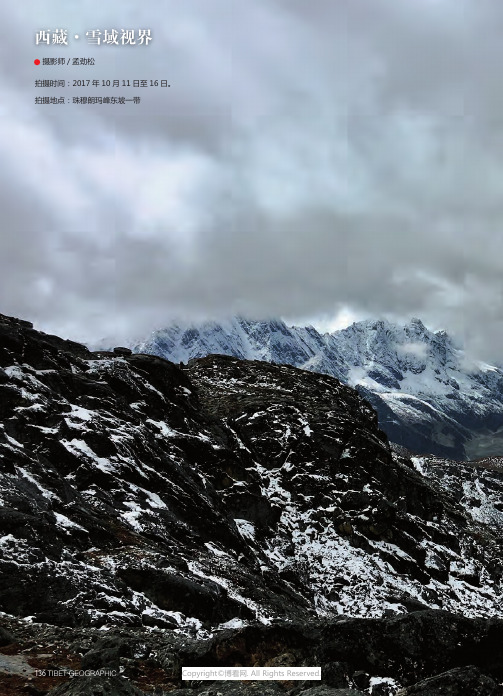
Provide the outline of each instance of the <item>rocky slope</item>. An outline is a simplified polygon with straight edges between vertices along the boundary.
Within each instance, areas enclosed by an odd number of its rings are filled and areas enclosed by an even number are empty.
[[[141,696],[147,694],[180,696],[375,696],[501,696],[503,673],[501,642],[503,638],[503,620],[468,619],[443,612],[422,611],[383,619],[347,619],[301,623],[277,622],[271,626],[251,625],[237,629],[221,629],[208,638],[198,640],[176,632],[144,628],[112,627],[105,633],[93,627],[65,628],[6,619],[0,637],[0,694],[37,694],[97,696]],[[322,665],[322,682],[252,681],[180,681],[181,665],[188,667],[295,666]],[[102,676],[70,676],[90,670],[110,673]]]
[[[27,678],[11,671],[9,656],[27,655],[28,665],[105,666],[113,661],[143,691],[181,687],[179,664],[323,664],[324,684],[386,694],[433,677],[492,693],[503,676],[503,661],[495,647],[501,640],[502,561],[501,472],[496,468],[460,468],[459,484],[431,471],[445,468],[391,449],[372,408],[356,391],[327,376],[284,366],[220,356],[195,360],[181,368],[161,358],[122,351],[95,354],[78,344],[40,333],[24,322],[0,315],[0,606],[9,635],[3,639],[4,677],[23,690]],[[242,686],[219,683],[215,693],[315,693],[313,685],[285,684]],[[58,693],[75,693],[87,680],[62,681]],[[107,693],[117,693],[129,683],[120,677]],[[191,694],[209,694],[208,687],[195,684]],[[483,505],[474,505],[475,492],[484,489]],[[38,682],[46,691],[57,683]]]
[[[174,326],[155,332],[145,341],[133,347],[135,351],[150,353],[178,362],[215,353],[292,365],[304,369],[331,375],[358,389],[376,408],[381,426],[390,439],[418,453],[428,453],[460,459],[503,453],[503,369],[470,361],[445,332],[431,332],[416,318],[403,328],[386,321],[361,321],[343,330],[321,335],[312,327],[288,327],[281,321],[252,321],[236,318],[222,323],[210,322],[196,326]]]

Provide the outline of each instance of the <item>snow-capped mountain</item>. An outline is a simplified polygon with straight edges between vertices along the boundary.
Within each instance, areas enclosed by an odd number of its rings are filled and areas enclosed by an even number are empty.
[[[259,360],[291,365],[312,371],[331,375],[356,388],[371,402],[378,412],[380,424],[391,440],[421,454],[426,453],[463,459],[503,453],[503,369],[479,362],[470,361],[445,331],[431,332],[418,318],[403,327],[384,320],[358,322],[343,330],[322,334],[312,327],[289,327],[281,320],[257,321],[235,318],[221,323],[211,322],[188,326],[174,325],[155,332],[145,341],[132,347],[135,352],[154,354],[176,362],[184,362],[211,354],[223,354],[251,360]]]

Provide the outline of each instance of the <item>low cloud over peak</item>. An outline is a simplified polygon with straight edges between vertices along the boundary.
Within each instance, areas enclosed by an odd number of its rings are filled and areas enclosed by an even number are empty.
[[[2,311],[35,320],[40,327],[88,340],[112,333],[137,333],[181,315],[196,318],[240,314],[299,317],[331,316],[345,306],[359,316],[419,317],[461,335],[483,357],[501,360],[503,301],[501,291],[502,260],[503,103],[500,87],[502,5],[493,2],[372,0],[306,3],[293,0],[261,0],[252,4],[227,0],[149,3],[88,0],[76,7],[60,0],[44,4],[28,0],[21,6],[6,5],[2,10],[4,64],[0,139],[3,216],[0,247]],[[35,78],[60,78],[169,80],[170,88],[145,88],[140,105],[34,105],[34,96],[51,92],[33,87]],[[62,26],[84,35],[88,29],[121,27],[152,27],[150,47],[99,47],[37,48],[39,55],[94,55],[96,67],[65,69],[33,66],[35,31]],[[95,94],[89,89],[67,89],[68,96]]]

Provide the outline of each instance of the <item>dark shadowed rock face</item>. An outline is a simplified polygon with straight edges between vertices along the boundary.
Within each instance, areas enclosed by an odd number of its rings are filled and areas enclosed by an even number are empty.
[[[492,679],[480,673],[477,668],[470,666],[469,667],[457,668],[427,679],[420,682],[408,688],[399,691],[396,696],[464,696],[469,693],[472,696],[501,696],[502,691],[500,686]]]
[[[159,628],[164,633],[198,637],[186,655],[189,664],[257,664],[278,659],[326,665],[327,687],[392,690],[452,668],[475,664],[492,676],[500,669],[497,655],[485,648],[473,662],[474,651],[482,649],[468,640],[476,625],[467,618],[465,630],[438,628],[438,612],[422,612],[429,607],[480,618],[480,636],[500,631],[499,624],[481,620],[501,615],[501,487],[493,474],[483,516],[476,514],[450,480],[431,475],[405,453],[392,452],[370,405],[357,392],[332,377],[289,367],[216,355],[192,361],[183,369],[161,358],[124,351],[94,354],[78,344],[40,333],[25,323],[0,316],[0,612],[74,632],[119,626],[144,640]],[[453,649],[457,657],[441,665],[430,648],[438,635],[447,636],[442,655]],[[401,660],[416,623],[427,639],[410,645],[411,659]],[[474,489],[473,472],[460,467],[460,477]],[[111,658],[134,661],[135,648],[128,657],[108,647]],[[183,656],[183,646],[175,642],[173,654]],[[348,617],[365,617],[366,625]]]

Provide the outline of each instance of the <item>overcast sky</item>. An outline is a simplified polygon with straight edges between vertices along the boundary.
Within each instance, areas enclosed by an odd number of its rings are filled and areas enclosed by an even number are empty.
[[[503,4],[494,0],[170,0],[81,0],[27,0],[1,4],[1,159],[0,311],[34,321],[38,328],[84,341],[107,335],[140,335],[175,318],[216,318],[238,313],[255,317],[277,316],[329,325],[342,310],[344,317],[422,318],[427,325],[460,333],[486,359],[503,359]],[[167,79],[171,88],[97,88],[35,89],[34,79]],[[150,46],[87,46],[86,30],[151,28]],[[35,96],[142,96],[140,105],[34,105]],[[95,56],[96,67],[35,67],[34,58]],[[34,46],[37,30],[67,28],[70,47]]]

